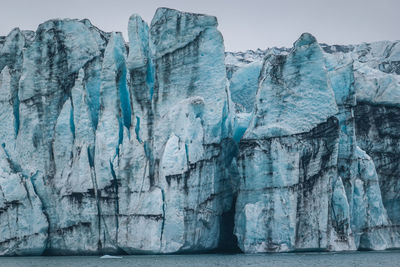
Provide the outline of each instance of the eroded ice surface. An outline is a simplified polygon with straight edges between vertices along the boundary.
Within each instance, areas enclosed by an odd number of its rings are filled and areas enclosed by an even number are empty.
[[[400,117],[399,42],[385,42],[347,46],[332,46],[321,44],[309,33],[302,34],[291,49],[281,48],[233,53],[225,52],[216,17],[159,8],[149,26],[139,15],[131,15],[128,24],[128,43],[119,32],[105,33],[86,20],[51,20],[41,24],[35,32],[15,29],[0,40],[0,255],[36,255],[168,253],[220,251],[255,253],[273,251],[383,249],[399,247],[400,200],[399,193]]]

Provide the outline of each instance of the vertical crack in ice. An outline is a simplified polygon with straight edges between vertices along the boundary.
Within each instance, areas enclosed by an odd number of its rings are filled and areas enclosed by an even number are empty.
[[[15,138],[17,137],[19,132],[20,120],[19,107],[20,103],[18,95],[18,91],[17,89],[13,101],[13,106],[14,124]]]
[[[119,216],[119,198],[118,187],[118,183],[114,168],[113,164],[111,161],[109,162],[110,166],[111,174],[113,178],[113,179],[112,183],[114,187],[115,199],[115,222],[116,226],[115,237],[116,244],[118,244],[118,240]]]
[[[94,170],[94,153],[95,149],[90,146],[87,147],[88,161],[90,168],[93,168]]]
[[[19,177],[20,175],[20,179],[23,186],[27,195],[28,200],[31,208],[33,208],[33,205],[30,193],[26,184],[26,180],[20,173]]]
[[[162,240],[164,231],[165,223],[165,193],[163,189],[161,187],[160,190],[161,188],[162,198],[162,203],[163,201],[162,208],[162,223],[161,227],[160,242],[160,250],[162,246]]]
[[[73,136],[73,140],[75,140],[75,130],[74,113],[74,107],[72,97],[71,97],[70,101],[71,105],[70,116],[70,129]]]
[[[154,67],[153,62],[150,56],[149,58],[148,56],[147,63],[148,61],[147,65],[146,78],[146,82],[149,88],[150,102],[152,101],[154,90]]]
[[[186,158],[188,169],[190,169],[189,154],[189,150],[188,145],[189,144],[185,143],[185,150]]]
[[[6,156],[6,159],[9,165],[9,166],[14,173],[19,173],[25,177],[26,179],[27,177],[23,175],[22,168],[18,163],[12,160],[6,148],[6,147],[5,143],[2,143],[1,146]]]
[[[96,200],[98,225],[98,245],[97,243],[98,248],[96,249],[100,250],[102,249],[101,234],[101,221],[103,217],[102,216],[101,207],[98,194],[97,178],[96,177],[94,162],[94,155],[92,155],[91,151],[88,146],[88,162],[89,162],[91,178],[93,186],[94,195]],[[93,151],[95,151],[94,148]]]
[[[121,108],[124,125],[129,131],[131,124],[131,108],[129,92],[127,88],[126,75],[126,68],[124,64],[120,64],[122,65],[119,75],[120,77],[117,76],[119,93],[120,95],[120,106]]]
[[[50,217],[47,211],[47,208],[46,203],[43,198],[39,192],[37,188],[36,181],[39,171],[36,171],[30,178],[30,179],[34,192],[37,196],[41,204],[41,208],[44,215],[46,219],[48,224],[47,227],[47,235],[45,243],[45,251],[50,248],[51,242],[50,244],[51,238],[51,233],[50,229],[51,229]]]
[[[222,112],[221,129],[221,139],[222,139],[228,136],[229,133],[227,131],[226,123],[228,119],[229,113],[227,105],[227,102],[224,102],[224,104]]]
[[[84,87],[87,92],[87,99],[90,113],[90,117],[93,129],[95,130],[97,129],[98,119],[100,107],[100,90],[101,84],[100,71],[95,68],[101,65],[101,58],[96,57],[89,61],[84,70],[85,73],[84,78]]]
[[[94,165],[95,164],[91,165],[91,177],[94,188],[94,193],[96,200],[97,204],[98,230],[99,239],[98,242],[98,250],[100,250],[105,247],[106,241],[107,240],[111,242],[117,248],[118,248],[118,244],[112,239],[111,238],[108,240],[106,237],[106,233],[109,238],[110,236],[110,233],[107,226],[106,221],[103,215],[100,201],[101,193],[101,192],[98,188],[97,179]],[[88,157],[89,163],[93,161],[91,154],[88,153]],[[102,222],[104,227],[103,235],[102,234]],[[103,242],[101,242],[101,237],[103,236]],[[118,218],[116,218],[117,223],[118,222]],[[118,232],[117,230],[116,235],[116,237]],[[112,174],[113,172],[113,167],[112,169]],[[100,195],[99,197],[99,193],[100,191]]]
[[[108,236],[110,236],[106,222],[104,217],[103,214],[100,201],[101,196],[101,192],[98,188],[97,178],[96,176],[94,159],[95,157],[95,149],[90,147],[88,147],[88,160],[90,167],[91,180],[92,180],[94,195],[96,200],[98,224],[98,240],[97,247],[98,245],[98,250],[105,248],[106,240],[106,232]],[[103,232],[102,229],[102,224],[104,227]],[[103,242],[101,241],[102,237],[103,235]]]
[[[123,141],[123,123],[121,119],[122,118],[118,118],[119,129],[118,134],[118,143],[117,145],[115,154],[113,158],[114,159],[118,156],[119,158],[120,152],[120,146],[122,145]]]
[[[137,205],[135,209],[135,211],[136,213],[140,206],[140,200],[143,189],[145,177],[146,177],[146,173],[148,166],[148,160],[145,161],[145,166],[142,177],[142,181],[141,184],[140,189],[136,203],[137,203]]]
[[[136,116],[136,122],[135,129],[136,137],[139,143],[142,143],[142,141],[140,137],[140,117]]]
[[[130,99],[130,94],[127,85],[127,72],[125,59],[122,53],[121,47],[115,46],[114,53],[115,63],[117,67],[117,71],[116,80],[117,86],[119,93],[119,97],[120,107],[123,119],[123,123],[125,127],[129,130],[131,125],[131,115],[132,115]]]
[[[155,172],[155,165],[150,145],[149,146],[149,141],[145,141],[144,144],[145,155],[149,163],[149,172],[150,186],[153,186],[155,181],[155,176],[154,178]]]

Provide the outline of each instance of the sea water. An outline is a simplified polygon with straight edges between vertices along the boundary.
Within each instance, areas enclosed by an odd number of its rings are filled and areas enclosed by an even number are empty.
[[[164,266],[171,266],[175,267],[182,266],[187,266],[191,267],[198,266],[286,266],[336,266],[334,267],[343,266],[400,266],[400,251],[394,251],[372,252],[320,253],[297,253],[263,254],[250,255],[240,254],[208,254],[186,255],[150,255],[122,256],[122,258],[102,258],[95,256],[66,256],[44,257],[4,257],[0,258],[0,267],[29,266],[53,266],[57,267],[68,266],[82,266],[87,267],[96,266],[155,266],[159,267]]]

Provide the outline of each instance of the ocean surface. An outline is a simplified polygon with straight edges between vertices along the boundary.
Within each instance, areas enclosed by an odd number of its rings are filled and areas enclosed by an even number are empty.
[[[82,266],[87,267],[96,266],[155,266],[159,267],[166,266],[187,266],[191,267],[198,266],[280,266],[360,266],[400,266],[400,251],[370,252],[328,253],[295,253],[273,254],[248,255],[240,254],[211,254],[189,255],[158,255],[124,256],[118,259],[105,259],[95,256],[74,256],[42,257],[0,257],[0,267],[29,266],[53,266],[57,267],[68,266]]]

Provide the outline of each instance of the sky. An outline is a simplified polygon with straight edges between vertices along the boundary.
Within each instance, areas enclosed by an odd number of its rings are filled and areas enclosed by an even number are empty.
[[[121,31],[127,38],[127,26],[130,15],[135,13],[141,15],[144,20],[149,23],[158,7],[169,7],[188,12],[200,13],[212,15],[218,17],[219,29],[224,37],[225,46],[227,51],[244,51],[248,49],[265,49],[269,47],[291,47],[294,41],[304,32],[310,32],[317,38],[320,43],[337,44],[354,44],[384,40],[400,40],[400,0],[195,0],[65,0],[0,0],[1,5],[0,26],[0,35],[6,35],[15,27],[25,30],[35,30],[39,24],[47,20],[57,18],[87,18],[95,25],[105,31]]]

